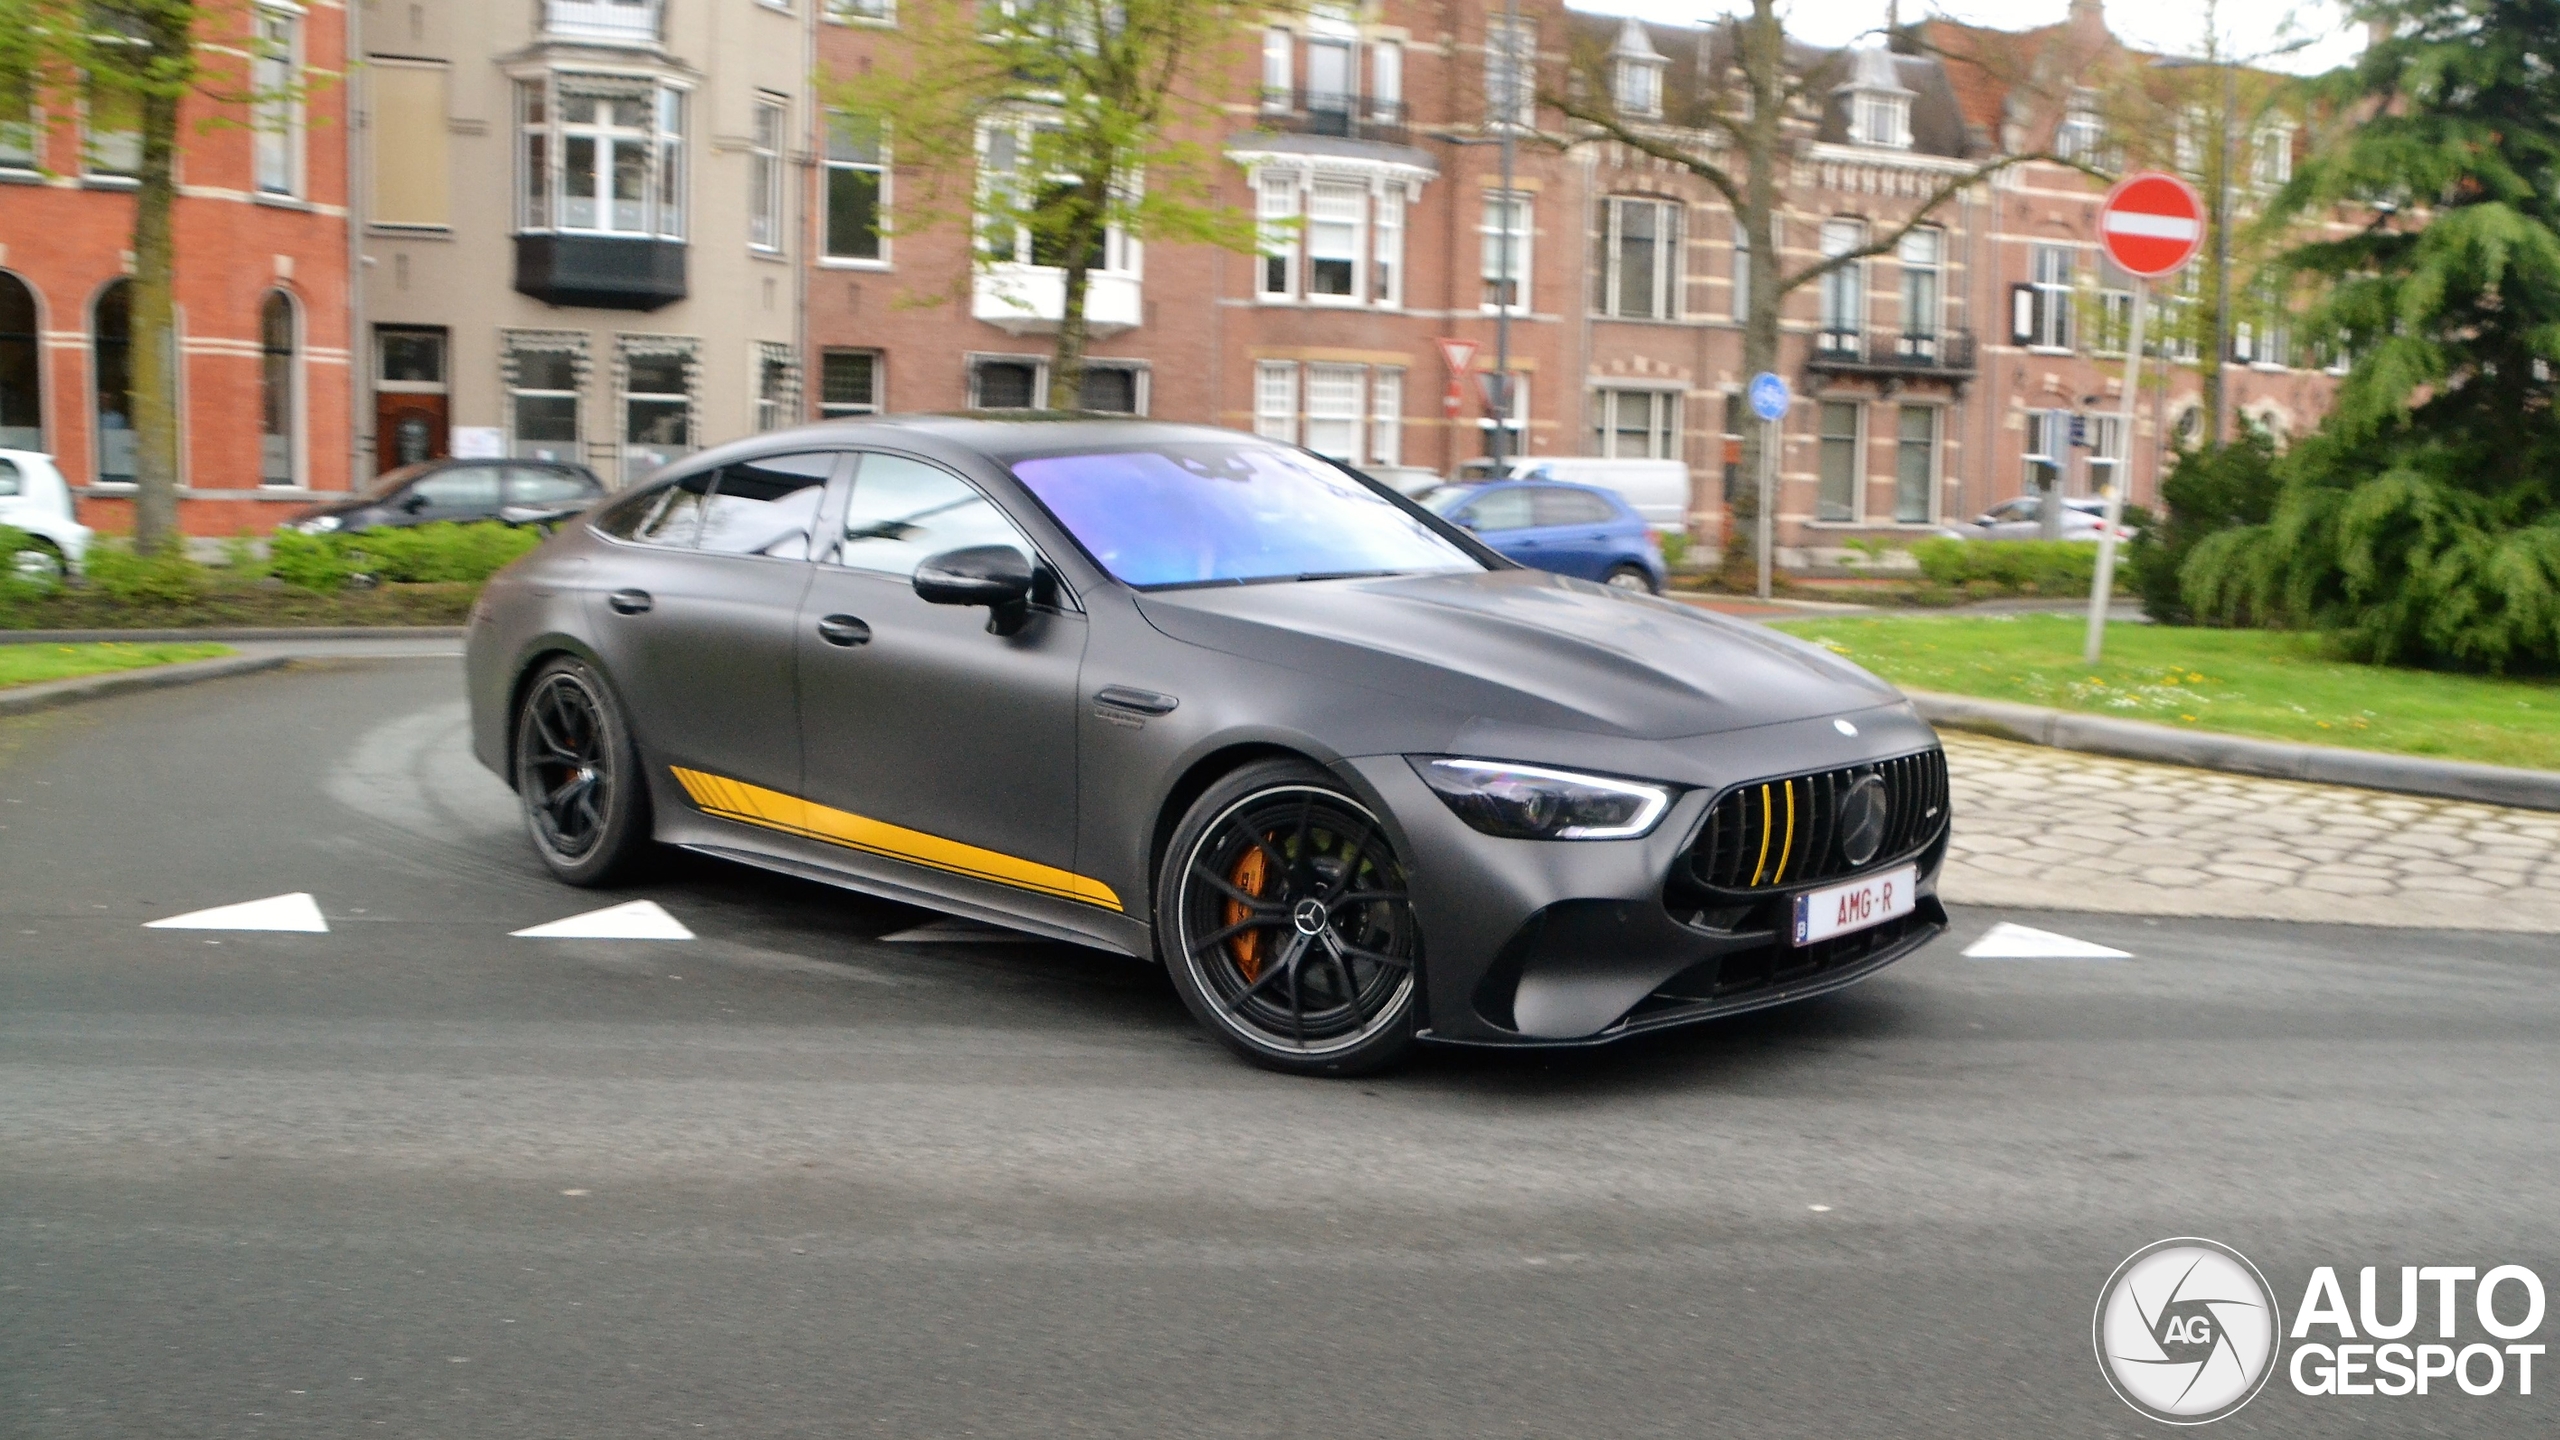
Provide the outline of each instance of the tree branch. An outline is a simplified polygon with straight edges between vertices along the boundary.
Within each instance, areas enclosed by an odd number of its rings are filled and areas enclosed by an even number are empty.
[[[1829,257],[1791,275],[1781,274],[1776,288],[1783,296],[1847,265],[1894,251],[1905,237],[1925,223],[1940,206],[1958,194],[2004,170],[2024,163],[2041,162],[2065,166],[2106,182],[2115,178],[2086,164],[2044,151],[1998,158],[1941,184],[1904,222],[1883,237],[1863,246]]]
[[[1632,128],[1610,111],[1559,96],[1548,96],[1544,102],[1575,120],[1600,130],[1610,137],[1652,158],[1675,164],[1703,179],[1725,199],[1729,207],[1738,212],[1745,207],[1741,184],[1723,167],[1656,136]]]

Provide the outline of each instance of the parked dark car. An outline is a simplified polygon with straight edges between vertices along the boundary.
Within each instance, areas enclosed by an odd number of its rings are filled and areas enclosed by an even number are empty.
[[[1248,434],[1150,422],[916,417],[827,424],[755,436],[688,459],[574,523],[493,579],[472,616],[466,663],[475,753],[517,790],[535,853],[568,884],[614,884],[656,842],[1160,962],[1208,1031],[1257,1063],[1310,1074],[1371,1070],[1419,1039],[1475,1044],[1588,1044],[1802,998],[1850,984],[1926,943],[1948,923],[1934,890],[1949,835],[1946,773],[1936,736],[1894,689],[1817,646],[1683,604],[1519,567],[1430,511],[1313,455]]]
[[[507,519],[509,510],[552,516],[586,508],[604,495],[605,487],[594,473],[576,464],[533,460],[438,459],[400,467],[379,477],[372,485],[352,497],[305,510],[286,522],[286,527],[313,534],[442,523]]]
[[[1603,488],[1545,481],[1447,485],[1427,492],[1419,500],[1428,508],[1476,534],[1487,546],[1522,565],[1648,593],[1660,593],[1667,576],[1649,525],[1623,498]]]

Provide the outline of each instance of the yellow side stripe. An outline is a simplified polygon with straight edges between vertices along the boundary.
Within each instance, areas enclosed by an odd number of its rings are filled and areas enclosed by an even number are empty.
[[[1123,908],[1115,892],[1104,883],[1047,865],[846,812],[741,781],[678,767],[669,768],[694,804],[710,815],[911,863],[1119,911]]]

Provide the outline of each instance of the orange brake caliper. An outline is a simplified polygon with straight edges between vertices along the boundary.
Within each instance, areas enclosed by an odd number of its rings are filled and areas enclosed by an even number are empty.
[[[1266,858],[1261,846],[1248,849],[1239,859],[1230,874],[1230,881],[1246,894],[1260,898],[1266,877]],[[1246,930],[1229,941],[1237,965],[1248,985],[1259,979],[1261,938],[1260,930]],[[1222,924],[1232,926],[1248,918],[1250,908],[1240,901],[1229,899],[1224,902]]]

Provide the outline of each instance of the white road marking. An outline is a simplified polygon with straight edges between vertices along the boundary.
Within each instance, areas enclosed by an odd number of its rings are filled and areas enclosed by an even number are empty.
[[[1963,951],[1964,957],[1980,959],[2065,959],[2106,960],[2132,958],[2130,953],[2052,932],[2002,921]]]
[[[311,893],[296,892],[197,911],[146,923],[145,928],[164,929],[325,933],[330,929]]]
[[[696,936],[657,903],[644,898],[511,932],[512,937],[526,938],[668,940],[690,940]]]

